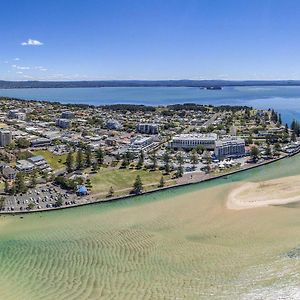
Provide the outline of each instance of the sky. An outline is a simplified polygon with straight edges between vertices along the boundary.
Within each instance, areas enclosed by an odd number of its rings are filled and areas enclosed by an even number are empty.
[[[300,79],[300,1],[296,0],[139,0],[16,0],[5,1],[1,0],[0,8],[0,80],[104,80],[137,79],[230,79],[235,80],[258,79]]]

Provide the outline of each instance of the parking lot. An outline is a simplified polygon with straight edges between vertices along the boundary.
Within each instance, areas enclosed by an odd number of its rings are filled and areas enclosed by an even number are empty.
[[[46,209],[50,209],[58,206],[57,201],[61,201],[63,206],[69,206],[74,205],[80,202],[82,200],[77,195],[73,193],[69,193],[59,187],[55,186],[51,184],[46,185],[37,187],[38,188],[29,189],[26,193],[10,196],[5,196],[6,199],[5,204],[3,211],[26,211],[31,209],[33,210]]]

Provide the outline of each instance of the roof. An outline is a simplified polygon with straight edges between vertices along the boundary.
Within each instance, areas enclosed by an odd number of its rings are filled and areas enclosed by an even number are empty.
[[[4,170],[2,172],[4,176],[15,175],[16,173],[16,171],[12,168],[8,166],[2,169]]]
[[[199,140],[197,139],[206,140],[216,140],[218,136],[217,135],[216,133],[203,134],[199,133],[195,133],[193,134],[183,134],[175,135],[172,140],[192,140],[194,139]]]
[[[37,156],[36,156],[28,158],[29,161],[34,163],[39,162],[44,160],[44,157],[40,155],[39,155]]]

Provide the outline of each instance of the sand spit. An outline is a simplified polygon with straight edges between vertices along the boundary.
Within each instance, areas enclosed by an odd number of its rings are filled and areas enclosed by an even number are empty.
[[[237,210],[254,208],[259,207],[265,207],[271,205],[281,205],[300,201],[300,176],[290,176],[287,177],[271,180],[259,182],[250,182],[244,183],[240,186],[230,192],[227,202],[227,208]]]

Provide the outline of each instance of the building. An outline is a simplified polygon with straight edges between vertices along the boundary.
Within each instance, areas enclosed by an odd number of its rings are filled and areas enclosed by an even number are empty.
[[[135,152],[138,153],[143,150],[148,150],[152,145],[154,141],[153,137],[140,137],[140,136],[131,140],[131,143],[128,150],[131,152]]]
[[[159,125],[154,123],[139,123],[136,127],[137,132],[145,134],[158,134],[159,132]]]
[[[105,141],[106,145],[111,146],[116,146],[117,145],[117,141],[116,138],[110,137],[108,137]]]
[[[21,172],[27,173],[31,173],[32,172],[34,168],[34,164],[33,164],[26,160],[18,160],[16,164],[16,169]]]
[[[32,164],[37,168],[43,171],[48,171],[48,172],[52,171],[52,170],[49,165],[47,161],[45,160],[43,156],[39,155],[40,156],[36,156],[28,158],[27,161],[28,161]]]
[[[8,166],[5,166],[2,170],[2,174],[5,179],[10,180],[14,180],[16,177],[16,171],[12,168]]]
[[[219,159],[222,159],[230,157],[240,157],[245,155],[245,140],[240,138],[234,137],[233,138],[229,138],[222,140],[220,140],[216,141],[215,151],[214,152],[215,156]]]
[[[36,148],[37,147],[46,147],[51,145],[51,140],[47,138],[38,138],[31,141],[31,146]]]
[[[0,131],[0,146],[3,147],[7,146],[8,145],[12,142],[12,135],[11,131],[7,130],[3,130],[5,129],[1,130]]]
[[[22,112],[18,112],[20,111],[17,109],[13,109],[15,110],[9,110],[8,114],[8,118],[11,119],[23,120],[23,122],[26,118],[26,114]]]
[[[122,126],[119,121],[112,119],[111,119],[107,121],[106,126],[107,129],[115,130],[119,130],[122,129]]]
[[[73,119],[74,117],[74,113],[70,111],[65,111],[61,113],[61,118],[64,119]]]
[[[175,135],[172,139],[169,145],[170,148],[175,149],[193,149],[200,145],[204,147],[205,149],[210,150],[214,150],[215,148],[215,143],[218,137],[217,134],[213,133],[208,133],[210,134],[185,134]]]
[[[57,119],[56,121],[56,125],[61,128],[65,129],[70,127],[71,125],[71,120],[69,119]]]

